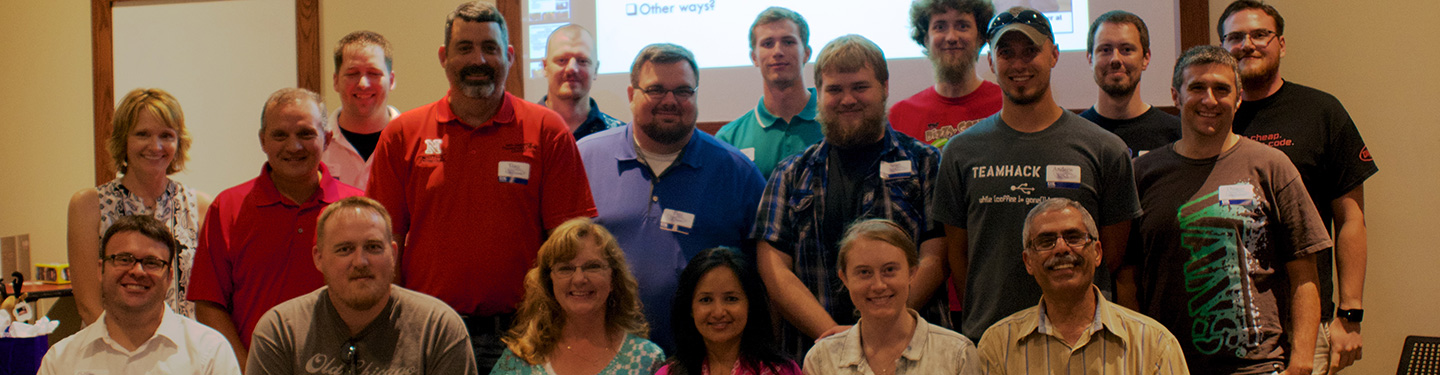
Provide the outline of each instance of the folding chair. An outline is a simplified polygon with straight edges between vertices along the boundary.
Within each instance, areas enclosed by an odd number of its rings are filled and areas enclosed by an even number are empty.
[[[1397,368],[1396,375],[1440,375],[1440,337],[1412,336],[1406,338],[1403,350]]]

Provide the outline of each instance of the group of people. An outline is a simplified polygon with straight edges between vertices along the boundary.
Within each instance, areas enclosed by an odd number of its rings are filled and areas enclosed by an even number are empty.
[[[1137,85],[1150,60],[1148,29],[1137,15],[1118,10],[1102,14],[1089,28],[1087,53],[1099,91],[1095,105],[1078,115],[1056,105],[1049,80],[1059,54],[1047,16],[1024,6],[997,12],[988,0],[915,0],[911,5],[912,37],[932,63],[935,84],[887,109],[889,72],[883,50],[860,34],[830,40],[814,57],[814,88],[806,88],[801,69],[811,58],[808,24],[799,13],[775,6],[761,12],[750,27],[750,52],[765,89],[754,108],[711,135],[696,129],[699,68],[688,48],[663,42],[642,48],[630,68],[630,125],[604,114],[589,92],[597,73],[595,34],[575,24],[556,29],[546,44],[547,95],[537,104],[512,96],[503,87],[515,58],[504,19],[494,5],[467,1],[448,16],[438,54],[451,90],[437,102],[402,112],[386,103],[395,84],[389,43],[372,31],[350,33],[334,49],[334,86],[342,106],[330,113],[317,93],[291,87],[277,91],[264,103],[258,137],[268,159],[257,177],[210,198],[167,177],[183,168],[190,142],[178,100],[160,89],[136,89],[119,102],[108,147],[121,175],[107,184],[77,192],[70,202],[69,247],[77,304],[86,327],[47,352],[41,374],[101,369],[122,373],[370,374],[407,373],[580,374],[1018,374],[1333,373],[1360,359],[1365,246],[1363,182],[1378,171],[1354,124],[1334,96],[1280,78],[1285,23],[1274,7],[1255,0],[1236,0],[1219,18],[1221,45],[1192,47],[1177,59],[1170,88],[1179,118],[1141,100]],[[989,44],[990,83],[976,73],[982,47]]]

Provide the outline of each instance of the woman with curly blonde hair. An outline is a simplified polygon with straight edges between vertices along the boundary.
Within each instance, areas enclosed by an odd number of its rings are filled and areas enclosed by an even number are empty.
[[[490,374],[652,374],[664,360],[662,349],[646,339],[648,326],[641,311],[637,284],[615,239],[606,229],[587,218],[576,218],[556,228],[540,249],[535,266],[525,277],[525,295],[517,312],[514,324],[504,339],[507,349]]]

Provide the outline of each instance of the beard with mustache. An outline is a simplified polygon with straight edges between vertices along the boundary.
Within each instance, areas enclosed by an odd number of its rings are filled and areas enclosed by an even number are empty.
[[[468,65],[460,70],[457,75],[461,93],[467,97],[473,99],[478,99],[490,97],[496,92],[498,85],[495,79],[496,75],[496,71],[493,67],[486,65]],[[485,79],[480,82],[472,82],[467,79],[473,76],[479,76]]]
[[[677,143],[681,141],[695,129],[695,125],[693,119],[689,119],[690,123],[685,123],[688,119],[682,118],[678,122],[671,124],[666,124],[652,116],[650,121],[635,124],[639,130],[652,140],[658,143],[669,145]],[[659,104],[653,111],[679,111],[678,105],[672,104]]]
[[[961,56],[959,61],[946,61],[946,56],[941,56],[931,55],[930,59],[936,70],[936,77],[937,81],[949,83],[960,83],[965,81],[969,77],[974,76],[974,65],[978,58],[978,50],[976,51],[970,51]]]
[[[885,130],[886,116],[886,111],[882,105],[879,111],[868,111],[856,124],[845,124],[846,120],[838,119],[832,110],[821,110],[817,119],[822,123],[822,132],[827,143],[840,148],[851,148],[872,143],[882,139]]]

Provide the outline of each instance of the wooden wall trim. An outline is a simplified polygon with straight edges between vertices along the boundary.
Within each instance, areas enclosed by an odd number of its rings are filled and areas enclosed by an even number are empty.
[[[1209,5],[1209,0],[1178,0],[1180,39],[1180,53],[1194,46],[1210,44]]]
[[[113,163],[106,148],[107,138],[111,131],[111,118],[113,114],[114,93],[113,82],[113,59],[112,0],[91,0],[92,34],[92,59],[93,103],[94,178],[97,186],[113,179],[115,175]]]
[[[507,22],[507,30],[510,44],[513,48],[512,61],[506,83],[506,91],[519,98],[524,99],[524,78],[528,71],[525,57],[528,50],[525,44],[528,34],[522,27],[522,18],[528,11],[524,4],[525,0],[497,0],[496,7]]]
[[[323,95],[321,89],[323,85],[322,77],[320,27],[320,11],[319,0],[296,0],[296,10],[297,64],[297,87],[304,88]]]

